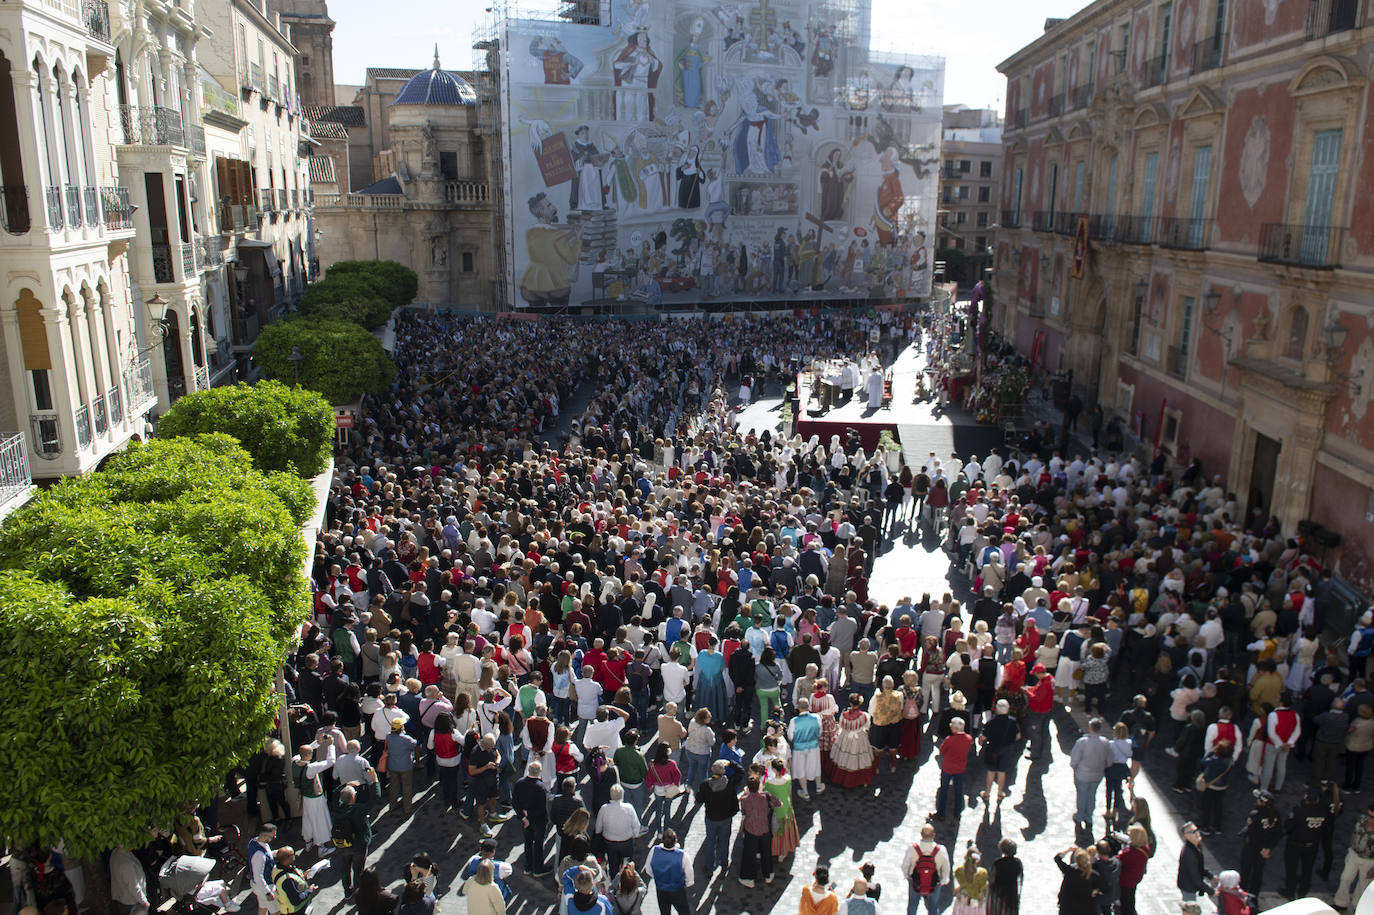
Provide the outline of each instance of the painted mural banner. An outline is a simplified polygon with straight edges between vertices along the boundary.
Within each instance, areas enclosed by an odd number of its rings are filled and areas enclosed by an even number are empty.
[[[502,25],[509,54],[501,99],[510,152],[506,200],[514,308],[604,305],[635,300],[652,304],[795,298],[917,299],[930,295],[944,66],[940,57],[878,55],[868,49],[869,0],[759,0],[753,3],[714,3],[697,0],[626,0],[614,4],[610,24],[596,25],[513,19]]]

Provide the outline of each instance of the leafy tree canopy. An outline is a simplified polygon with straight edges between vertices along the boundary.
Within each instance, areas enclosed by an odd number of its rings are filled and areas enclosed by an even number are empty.
[[[261,471],[287,471],[308,477],[320,473],[329,465],[334,427],[333,412],[328,402],[316,391],[291,387],[270,379],[251,386],[243,383],[196,392],[180,398],[158,422],[158,434],[162,437],[180,437],[209,432],[223,432],[238,440],[252,456],[254,465]]]
[[[395,367],[377,338],[359,325],[341,320],[298,317],[274,323],[263,329],[254,345],[254,359],[267,377],[288,383],[295,379],[295,368],[289,358],[293,346],[299,347],[303,358],[300,368],[300,381],[303,386],[319,392],[332,404],[345,404],[357,400],[363,392],[379,392],[386,389],[395,373]]]

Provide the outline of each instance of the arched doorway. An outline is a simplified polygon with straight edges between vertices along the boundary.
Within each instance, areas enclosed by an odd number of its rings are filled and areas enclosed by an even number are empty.
[[[163,319],[165,332],[162,343],[163,357],[168,389],[169,402],[174,402],[186,393],[187,386],[181,348],[182,334],[178,314],[169,308]]]

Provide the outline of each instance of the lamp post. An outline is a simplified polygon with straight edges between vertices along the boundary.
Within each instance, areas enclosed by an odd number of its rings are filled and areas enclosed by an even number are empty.
[[[293,344],[288,358],[293,365],[295,376],[295,385],[300,386],[300,367],[305,358],[299,347]]]

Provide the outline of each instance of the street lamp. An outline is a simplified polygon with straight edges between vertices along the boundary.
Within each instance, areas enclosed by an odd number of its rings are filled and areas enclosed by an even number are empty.
[[[1211,289],[1202,296],[1204,308],[1207,315],[1214,315],[1218,309],[1221,298],[1221,293],[1215,289]]]
[[[298,345],[293,345],[288,356],[289,361],[293,364],[295,375],[295,382],[298,387],[300,384],[300,367],[305,358]]]

